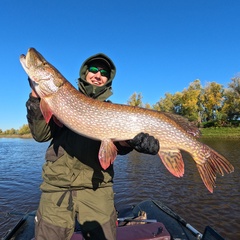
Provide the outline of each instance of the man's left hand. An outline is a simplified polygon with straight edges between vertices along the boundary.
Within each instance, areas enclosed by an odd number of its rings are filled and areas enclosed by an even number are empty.
[[[156,155],[158,152],[160,147],[159,145],[159,141],[152,136],[151,136],[147,133],[140,133],[137,135],[132,139],[127,141],[128,144],[137,151],[141,153],[151,154],[152,155]]]

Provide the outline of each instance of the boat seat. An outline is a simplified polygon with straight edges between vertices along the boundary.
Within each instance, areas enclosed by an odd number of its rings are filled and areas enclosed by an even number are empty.
[[[117,228],[117,240],[143,240],[169,240],[171,239],[170,235],[163,224],[159,222],[155,222],[157,223],[138,224],[134,225],[128,225],[121,227]]]
[[[170,235],[163,224],[159,222],[155,222],[157,223],[138,224],[134,225],[128,225],[120,227],[117,228],[117,240],[169,240],[171,239]],[[74,233],[71,239],[72,240],[84,240],[80,232],[76,232],[78,233]]]

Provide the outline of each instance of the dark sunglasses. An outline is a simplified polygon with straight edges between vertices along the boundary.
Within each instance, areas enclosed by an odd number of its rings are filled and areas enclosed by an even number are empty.
[[[101,76],[108,77],[109,77],[109,72],[103,69],[100,69],[96,67],[92,66],[88,68],[89,72],[96,74],[98,72],[100,72]]]

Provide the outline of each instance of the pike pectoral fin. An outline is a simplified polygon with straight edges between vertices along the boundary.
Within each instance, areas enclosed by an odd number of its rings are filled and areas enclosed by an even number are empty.
[[[50,120],[52,116],[52,112],[49,107],[48,104],[43,100],[45,99],[41,99],[40,104],[40,108],[46,122],[49,123]]]
[[[53,117],[53,121],[60,127],[63,127],[63,125],[56,117],[52,115],[52,112],[49,107],[47,103],[42,99],[41,98],[40,107],[40,108],[46,122],[49,123],[49,122],[51,118],[52,117]]]
[[[112,164],[115,159],[117,155],[117,149],[112,140],[108,139],[104,139],[101,143],[101,144],[98,156],[99,158],[100,163],[103,169],[105,170]]]
[[[169,171],[171,173],[175,176],[178,177],[182,177],[184,174],[184,164],[180,150],[176,149],[166,150],[164,151],[162,150],[158,153],[162,161],[165,166]]]

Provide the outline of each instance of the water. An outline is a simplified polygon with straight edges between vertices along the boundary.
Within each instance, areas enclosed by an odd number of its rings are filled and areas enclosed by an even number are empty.
[[[114,164],[115,172],[114,189],[115,193],[116,207],[119,208],[125,205],[131,205],[150,198],[161,201],[165,203],[199,231],[203,232],[205,226],[209,225],[212,227],[227,239],[232,240],[240,239],[240,170],[239,141],[234,139],[216,140],[207,139],[203,141],[226,156],[235,168],[235,172],[226,176],[217,178],[217,186],[212,194],[207,191],[200,178],[195,165],[192,159],[187,154],[183,154],[185,165],[185,173],[183,178],[177,178],[171,175],[166,169],[157,156],[152,156],[141,154],[134,152],[125,156],[118,156]],[[31,139],[12,139],[0,138],[0,237],[8,230],[16,224],[20,217],[18,213],[24,213],[35,210],[37,208],[40,195],[39,186],[41,182],[41,169],[44,162],[44,156],[48,143],[38,143]],[[5,215],[10,212],[14,214]]]

